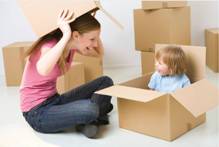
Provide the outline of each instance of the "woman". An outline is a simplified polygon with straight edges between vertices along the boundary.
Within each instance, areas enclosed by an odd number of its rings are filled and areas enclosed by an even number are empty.
[[[27,61],[24,72],[20,89],[21,105],[21,109],[26,120],[34,130],[44,133],[50,133],[59,132],[74,126],[85,135],[90,138],[95,138],[97,134],[99,125],[108,123],[108,119],[107,114],[113,109],[113,105],[111,103],[111,97],[94,94],[95,91],[111,86],[114,82],[108,77],[104,76],[97,79],[61,95],[58,94],[56,88],[56,81],[57,77],[65,73],[70,68],[75,51],[83,55],[92,56],[102,56],[103,54],[102,44],[99,38],[100,32],[100,24],[91,14],[87,13],[79,17],[72,22],[73,17],[73,13],[71,13],[67,10],[63,10],[58,17],[58,24],[59,28],[52,32],[40,38],[27,52]]]

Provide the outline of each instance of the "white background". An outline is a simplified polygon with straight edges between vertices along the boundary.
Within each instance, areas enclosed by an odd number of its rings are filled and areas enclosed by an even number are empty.
[[[141,0],[101,0],[103,7],[125,26],[124,30],[121,30],[117,27],[105,16],[99,11],[97,15],[97,19],[101,22],[102,26],[102,34],[101,34],[105,49],[104,66],[107,67],[135,66],[140,66],[140,57],[139,52],[135,51],[134,46],[133,13],[132,15],[133,9],[141,7]],[[29,25],[29,24],[23,15],[15,0],[0,0],[0,48],[6,45],[16,41],[28,41],[35,40],[36,38]],[[192,45],[204,45],[204,28],[219,27],[219,1],[210,1],[189,1],[188,4],[191,8],[191,18],[192,40]],[[0,75],[4,75],[4,70],[2,54],[2,49],[0,52]]]

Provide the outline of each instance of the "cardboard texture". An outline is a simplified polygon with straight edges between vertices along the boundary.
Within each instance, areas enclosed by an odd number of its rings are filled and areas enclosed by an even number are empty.
[[[206,53],[207,61],[206,59],[207,66],[215,72],[219,72],[219,28],[213,28],[211,29],[206,29],[205,32],[205,44],[207,48],[207,55]]]
[[[102,58],[96,57],[90,57],[81,55],[77,53],[74,56],[73,60],[77,62],[80,62],[84,64],[85,72],[85,82],[88,82],[93,80],[103,75],[103,63]]]
[[[134,20],[135,42],[135,49],[138,50],[143,51],[154,52],[154,45],[158,43],[170,44],[174,43],[175,44],[190,45],[191,41],[190,31],[190,7],[182,7],[184,8],[170,9],[161,9],[150,11],[145,11],[142,9],[135,9],[134,12]]]
[[[155,69],[155,53],[153,52],[143,52],[142,50],[141,55],[141,59],[142,73],[143,75],[147,73],[153,72]]]
[[[23,71],[25,64],[24,54],[27,49],[32,45],[32,42],[17,42],[10,44],[4,47],[3,48],[4,69],[5,71],[6,85],[9,86],[19,86],[22,78]]]
[[[183,0],[168,1],[168,0],[155,1],[147,0],[142,0],[142,9],[147,10],[159,9],[164,8],[176,8],[183,7],[187,6],[187,2]]]
[[[113,96],[118,97],[117,101],[119,117],[119,124],[120,128],[122,128],[141,133],[152,136],[169,141],[171,141],[177,138],[190,130],[195,127],[205,122],[206,118],[206,112],[211,109],[218,105],[219,94],[219,90],[207,80],[205,78],[205,63],[205,53],[206,55],[205,47],[187,46],[181,46],[185,52],[188,57],[188,76],[193,82],[191,85],[171,93],[163,93],[155,91],[149,90],[147,86],[151,77],[152,73],[147,74],[132,80],[101,90],[95,93],[106,95],[110,95]],[[166,46],[167,45],[156,45],[156,49]]]
[[[57,83],[57,87],[56,85],[58,93],[62,94],[63,93],[64,93],[81,85],[85,83],[85,76],[84,67],[83,63],[75,62],[73,62],[72,65],[72,67],[63,75],[59,77],[58,76]]]
[[[147,10],[159,9],[163,8],[163,2],[161,1],[152,1],[142,0],[142,9]]]
[[[99,9],[109,17],[114,23],[120,27],[122,27],[122,25],[114,18],[107,12],[102,8],[100,2],[96,0],[67,0],[63,1],[57,0],[17,0],[17,1],[21,8],[24,14],[28,20],[33,30],[36,34],[39,37],[43,36],[57,28],[57,21],[58,15],[62,9],[69,9],[69,10],[74,12],[74,18],[76,18],[88,12],[93,12]]]

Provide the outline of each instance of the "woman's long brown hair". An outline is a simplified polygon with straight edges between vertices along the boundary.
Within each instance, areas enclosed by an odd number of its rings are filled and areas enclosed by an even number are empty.
[[[89,32],[95,30],[100,29],[101,25],[100,24],[90,13],[87,13],[75,19],[70,25],[72,32],[75,31],[79,32],[81,34]],[[25,55],[25,57],[31,56],[37,49],[40,49],[43,44],[49,41],[54,39],[58,41],[61,39],[63,34],[62,33],[60,29],[59,28],[47,34],[40,38],[35,42],[33,44],[26,52]],[[67,72],[66,71],[66,62],[65,58],[67,55],[68,51],[69,50],[65,48],[62,53],[58,61],[58,65],[62,72],[63,73]]]

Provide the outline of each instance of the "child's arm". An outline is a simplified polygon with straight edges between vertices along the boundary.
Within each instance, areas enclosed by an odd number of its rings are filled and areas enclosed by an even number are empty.
[[[45,47],[41,49],[41,55],[37,63],[37,69],[40,74],[45,76],[49,74],[54,67],[55,65],[58,61],[71,36],[71,29],[69,25],[69,23],[73,18],[73,13],[69,14],[68,11],[64,11],[59,15],[58,22],[59,27],[63,33],[63,36],[60,40],[55,46],[51,48]]]
[[[151,90],[155,90],[156,85],[156,81],[157,75],[156,77],[157,74],[155,73],[157,72],[153,73],[153,75],[152,75],[148,84],[148,88]]]
[[[182,86],[182,88],[187,86],[190,85],[191,85],[190,79],[185,75],[185,80]]]

